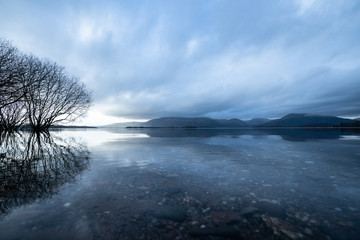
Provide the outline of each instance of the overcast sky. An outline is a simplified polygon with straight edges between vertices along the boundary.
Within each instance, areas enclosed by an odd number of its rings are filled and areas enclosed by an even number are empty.
[[[257,117],[280,117],[289,113],[303,113],[344,116],[360,116],[360,0],[247,0],[197,0],[102,1],[60,0],[56,1],[0,0],[0,35],[10,41],[21,50],[42,57],[49,58],[66,67],[69,73],[80,77],[93,92],[94,105],[84,123],[95,124],[115,122],[131,119],[148,119],[165,116],[203,116],[217,118],[234,118],[247,119]]]

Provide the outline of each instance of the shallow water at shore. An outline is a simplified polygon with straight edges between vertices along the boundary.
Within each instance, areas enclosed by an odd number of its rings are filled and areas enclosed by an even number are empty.
[[[1,214],[0,221],[0,239],[205,239],[357,239],[360,233],[360,134],[338,130],[292,129],[233,130],[129,129],[94,129],[90,130],[72,130],[52,132],[49,136],[30,136],[29,132],[17,136],[1,137],[1,147],[9,152],[0,159],[1,174],[0,199]]]

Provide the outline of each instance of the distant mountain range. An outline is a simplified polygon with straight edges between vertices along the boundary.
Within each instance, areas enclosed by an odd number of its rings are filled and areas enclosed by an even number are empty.
[[[347,124],[356,122],[356,120],[347,119],[331,116],[307,115],[309,114],[289,114],[279,119],[273,120],[260,125],[263,127],[328,127],[345,125]]]
[[[245,122],[250,126],[258,126],[266,123],[270,121],[269,119],[265,118],[256,118],[252,119],[248,121]]]
[[[360,127],[360,120],[355,120],[342,118],[331,116],[326,116],[303,114],[290,114],[281,118],[273,120],[262,118],[257,118],[246,121],[234,118],[229,120],[223,119],[215,119],[203,117],[197,118],[173,117],[166,117],[154,119],[144,122],[133,122],[113,124],[104,126],[105,127],[122,127],[145,128],[240,128],[259,127],[263,128],[286,127]]]
[[[169,127],[192,128],[196,127],[201,128],[210,128],[233,127],[238,128],[241,127],[246,127],[247,125],[246,123],[238,119],[232,119],[228,120],[222,119],[213,119],[204,117],[198,118],[192,118],[172,117],[167,117],[163,118],[160,118],[151,120],[145,123],[144,122],[144,127]]]
[[[101,127],[114,128],[119,128],[134,127],[138,127],[143,126],[144,122],[124,122],[120,123],[116,123],[103,126]]]

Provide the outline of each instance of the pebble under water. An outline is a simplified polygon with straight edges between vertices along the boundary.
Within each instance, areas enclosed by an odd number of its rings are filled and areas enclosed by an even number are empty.
[[[29,133],[1,134],[0,183],[0,239],[327,239],[360,239],[360,134],[352,131],[308,129],[237,130],[231,129],[216,130],[178,129],[90,129],[58,131],[38,135]]]

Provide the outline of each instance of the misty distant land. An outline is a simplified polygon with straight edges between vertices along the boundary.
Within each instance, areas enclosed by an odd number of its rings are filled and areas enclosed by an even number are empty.
[[[76,125],[53,125],[49,127],[51,128],[49,129],[61,129],[66,128],[70,129],[79,128],[99,128],[95,126],[86,126],[78,125],[80,126]]]
[[[197,117],[193,118],[183,117],[164,117],[150,120],[146,122],[130,122],[110,124],[100,127],[111,128],[183,128],[187,129],[198,128],[202,129],[211,128],[308,128],[312,127],[323,128],[360,128],[360,119],[350,119],[331,116],[326,116],[306,114],[289,114],[279,119],[256,118],[246,121],[235,118],[229,119],[215,119],[204,117]]]

